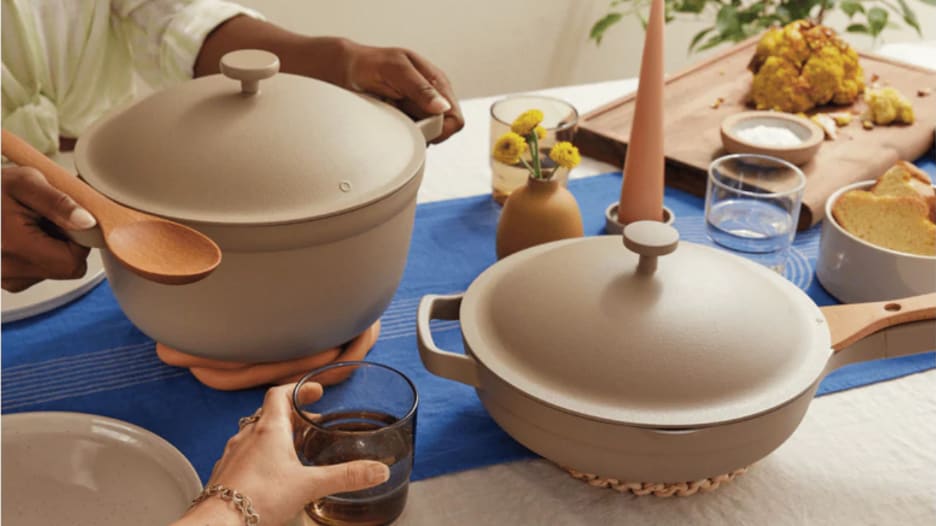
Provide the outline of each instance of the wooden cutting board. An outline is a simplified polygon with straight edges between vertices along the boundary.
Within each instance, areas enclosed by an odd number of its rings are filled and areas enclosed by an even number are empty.
[[[914,125],[886,126],[865,130],[857,117],[847,126],[838,128],[838,139],[825,141],[816,156],[802,168],[808,179],[800,219],[800,228],[806,228],[822,220],[825,199],[837,189],[847,184],[878,177],[898,159],[915,161],[933,146],[936,123],[936,71],[861,52],[860,59],[867,82],[876,74],[878,84],[895,86],[912,102],[916,119]],[[747,67],[758,39],[753,38],[667,79],[665,87],[665,122],[666,184],[704,197],[707,167],[713,159],[725,154],[722,148],[719,128],[723,119],[732,114],[753,109],[745,104],[752,77]],[[585,115],[580,122],[575,141],[582,154],[623,167],[630,135],[636,92],[609,103]],[[865,104],[860,100],[851,106],[828,107],[823,110],[862,112]],[[918,97],[917,91],[929,87],[934,93],[927,97]],[[711,106],[720,98],[724,100],[716,109]]]

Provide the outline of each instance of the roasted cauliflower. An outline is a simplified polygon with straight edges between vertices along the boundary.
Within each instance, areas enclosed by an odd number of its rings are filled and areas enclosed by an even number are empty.
[[[857,53],[830,28],[801,19],[783,27],[769,30],[760,40],[748,67],[754,74],[750,95],[750,99],[759,110],[774,110],[795,113],[807,111],[815,107],[831,103],[843,105],[855,102],[864,90],[864,79]]]
[[[878,125],[888,125],[894,123],[912,124],[914,120],[913,108],[909,100],[893,87],[886,87],[878,89],[872,89],[864,96],[867,109],[863,119]]]

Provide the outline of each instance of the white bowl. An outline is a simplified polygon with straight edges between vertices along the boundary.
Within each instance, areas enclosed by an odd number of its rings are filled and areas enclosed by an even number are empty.
[[[882,301],[936,291],[936,257],[910,254],[874,245],[851,234],[835,221],[831,209],[838,198],[849,190],[870,188],[875,181],[865,181],[843,187],[828,198],[825,208],[825,220],[822,227],[819,254],[816,267],[816,274],[820,283],[830,294],[843,303]]]

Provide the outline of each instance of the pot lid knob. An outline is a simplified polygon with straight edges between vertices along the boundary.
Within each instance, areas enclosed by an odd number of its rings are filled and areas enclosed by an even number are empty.
[[[637,274],[652,275],[657,267],[657,257],[669,254],[676,250],[679,239],[679,233],[674,227],[658,221],[645,220],[628,223],[623,230],[623,242],[626,247],[640,256],[637,267]]]
[[[241,81],[242,94],[253,95],[259,92],[259,81],[273,76],[279,71],[280,62],[276,54],[267,51],[252,49],[243,49],[229,52],[222,56],[220,63],[220,72],[229,78]]]

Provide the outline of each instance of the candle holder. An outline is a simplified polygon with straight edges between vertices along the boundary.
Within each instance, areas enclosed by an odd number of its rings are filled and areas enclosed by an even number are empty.
[[[626,224],[620,222],[618,218],[618,210],[619,202],[613,202],[605,210],[605,233],[616,235],[622,234],[624,228]],[[669,208],[663,205],[663,224],[672,225],[675,219],[675,215]]]

